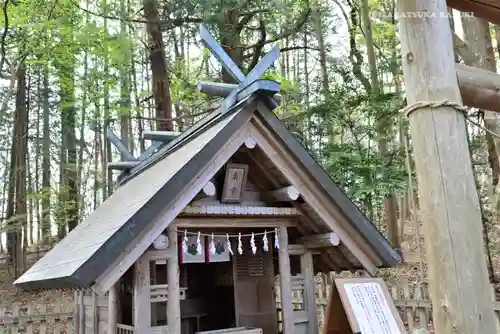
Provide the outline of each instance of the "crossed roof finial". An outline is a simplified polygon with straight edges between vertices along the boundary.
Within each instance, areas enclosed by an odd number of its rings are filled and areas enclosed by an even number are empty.
[[[279,45],[275,45],[246,76],[219,44],[204,25],[200,24],[200,37],[205,47],[209,49],[225,69],[238,83],[237,85],[212,83],[200,83],[199,87],[201,91],[209,92],[201,87],[219,88],[218,96],[225,96],[226,98],[221,106],[223,112],[227,111],[239,101],[258,90],[266,92],[271,97],[280,91],[280,86],[278,82],[270,80],[259,80],[265,72],[278,58],[280,53],[280,49]],[[224,89],[224,92],[219,91]]]

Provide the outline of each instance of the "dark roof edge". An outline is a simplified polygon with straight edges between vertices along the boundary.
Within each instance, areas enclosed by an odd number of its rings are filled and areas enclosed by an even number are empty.
[[[316,161],[298,140],[291,134],[274,113],[265,108],[258,108],[258,112],[265,122],[276,134],[293,154],[295,154],[300,162],[316,180],[323,189],[339,207],[342,211],[353,223],[356,228],[364,237],[369,245],[378,252],[386,266],[392,266],[402,262],[401,254],[392,247],[388,241],[382,234],[361,211],[335,183],[322,167]]]
[[[87,288],[91,286],[100,274],[110,266],[120,254],[149,224],[162,210],[174,200],[176,195],[185,187],[187,180],[193,179],[205,165],[205,162],[211,158],[248,119],[247,108],[226,112],[219,120],[229,116],[235,112],[239,113],[227,124],[184,166],[164,185],[153,196],[144,206],[140,209],[117,231],[74,273],[68,277],[23,283],[16,285],[22,289],[31,290],[62,288]],[[251,113],[256,109],[252,108]]]
[[[59,289],[73,289],[82,287],[77,277],[71,276],[67,276],[46,280],[33,281],[17,283],[13,285],[22,290],[28,291],[47,290],[56,288]]]
[[[185,186],[188,181],[195,178],[206,163],[228,140],[243,124],[248,118],[243,110],[228,112],[222,116],[219,121],[231,115],[235,112],[239,113],[210,141],[184,166],[165,185],[125,224],[79,269],[77,274],[82,276],[82,281],[87,285],[92,284],[95,280],[119,255],[120,251],[129,245],[148,225],[160,212],[174,200],[177,195]]]

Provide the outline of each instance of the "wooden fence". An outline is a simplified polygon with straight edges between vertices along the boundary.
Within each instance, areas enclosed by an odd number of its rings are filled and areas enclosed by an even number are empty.
[[[432,311],[431,302],[428,295],[427,284],[424,283],[393,282],[387,283],[388,289],[400,314],[401,318],[407,329],[411,331],[418,329],[433,329],[432,320]],[[319,326],[321,327],[324,322],[327,309],[331,286],[331,281],[326,275],[322,276],[318,275],[316,282],[316,300]],[[294,302],[300,302],[301,295],[294,293]]]
[[[38,302],[22,303],[15,303],[7,305],[0,304],[0,334],[15,334],[22,333],[31,334],[35,333],[44,334],[48,333],[69,334],[76,332],[74,321],[77,317],[75,313],[74,303],[70,300],[59,304],[46,304]],[[388,287],[403,321],[410,332],[416,329],[426,328],[432,331],[432,311],[426,283],[399,283],[388,283]],[[324,322],[331,286],[331,279],[325,275],[318,275],[316,279],[317,307],[318,321],[321,328]],[[293,305],[295,310],[304,309],[302,292],[298,289],[293,291]],[[495,312],[499,315],[500,307],[498,302],[494,304]],[[121,333],[127,333],[126,327]]]
[[[7,305],[0,305],[0,334],[16,334],[20,333],[33,334],[33,333],[44,334],[52,333],[57,334],[70,334],[75,333],[74,321],[75,317],[74,310],[74,302],[52,303],[48,304],[37,302],[30,302],[28,303],[14,303]]]

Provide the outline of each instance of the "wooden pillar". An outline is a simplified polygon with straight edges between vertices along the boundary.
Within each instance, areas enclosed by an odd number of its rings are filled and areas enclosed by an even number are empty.
[[[82,291],[77,291],[76,294],[75,303],[76,311],[75,324],[76,328],[75,333],[78,334],[85,334],[85,315],[84,296],[84,292]]]
[[[134,321],[135,333],[148,333],[151,327],[151,314],[150,291],[150,280],[149,261],[148,257],[143,254],[135,264],[134,277]]]
[[[283,328],[283,334],[294,334],[294,323],[292,299],[291,278],[290,259],[288,251],[288,235],[286,226],[282,226],[278,228],[279,234],[277,237],[279,238],[279,263],[280,279],[281,301]]]
[[[168,298],[167,305],[167,318],[168,332],[171,334],[179,334],[181,330],[180,295],[179,274],[178,249],[178,234],[175,226],[170,226],[168,234],[170,243],[169,247],[173,250],[171,256],[168,260],[167,269]]]
[[[436,333],[495,333],[495,325],[490,293],[485,255],[478,195],[476,189],[469,150],[464,116],[451,108],[441,107],[432,109],[426,108],[415,111],[409,116],[418,182],[422,221],[424,225],[426,256],[429,266],[429,279]],[[447,99],[458,103],[462,103],[456,74],[452,38],[447,12],[446,0],[421,0],[417,1],[399,0],[398,5],[403,68],[408,105],[422,101],[439,101]]]
[[[98,302],[98,298],[97,294],[93,291],[91,291],[92,301],[92,334],[98,334],[99,332],[99,317]]]
[[[118,320],[117,321],[118,316],[119,296],[119,281],[110,288],[108,296],[108,327],[107,334],[116,334],[116,327]]]
[[[315,334],[319,333],[319,329],[318,325],[316,300],[315,283],[312,252],[308,250],[300,256],[301,266],[301,270],[304,280],[304,300],[306,307],[309,322],[308,327],[308,334]]]

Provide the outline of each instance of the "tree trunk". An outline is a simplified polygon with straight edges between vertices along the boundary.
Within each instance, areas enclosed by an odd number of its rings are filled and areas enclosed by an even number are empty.
[[[370,18],[369,13],[368,0],[361,0],[361,16],[363,24],[363,29],[366,41],[366,46],[370,71],[371,85],[371,91],[372,103],[376,104],[376,97],[382,92],[378,76],[378,72]],[[384,197],[384,209],[389,241],[396,248],[400,248],[400,243],[398,230],[397,201],[391,192]],[[391,124],[388,118],[377,115],[376,128],[378,135],[378,146],[379,152],[382,156],[386,156],[389,154],[388,143],[388,139],[391,135]]]
[[[22,240],[22,231],[25,230],[27,218],[26,187],[26,165],[28,130],[28,117],[26,105],[26,70],[24,66],[21,66],[17,73],[16,110],[14,118],[13,139],[11,153],[11,173],[9,183],[9,192],[8,205],[6,219],[10,221],[9,228],[7,235],[7,248],[14,270],[15,277],[17,277],[22,273],[24,265]]]
[[[41,111],[43,103],[42,90],[42,80],[43,66],[39,66],[37,71],[36,104],[36,129],[35,152],[35,175],[33,191],[39,196],[41,187],[40,182],[40,160],[42,156],[42,142],[43,140],[41,136],[41,123],[42,115]],[[41,206],[42,203],[39,197],[32,200],[35,207],[35,217],[34,219],[37,223],[37,232],[36,242],[37,244],[36,248],[38,249],[41,244],[42,238],[42,227],[43,223],[42,219]]]
[[[149,40],[149,52],[152,76],[153,84],[153,93],[156,111],[156,130],[165,131],[174,131],[172,119],[172,108],[170,92],[170,79],[168,66],[165,54],[165,48],[160,28],[158,24],[159,18],[156,0],[144,0],[143,3],[144,12],[147,23],[147,29]]]
[[[426,251],[429,269],[430,294],[433,306],[433,317],[436,333],[455,333],[459,334],[482,333],[496,333],[494,312],[492,306],[492,293],[485,259],[479,199],[474,180],[464,115],[448,107],[422,108],[410,114],[409,119],[412,132],[412,140],[420,197],[420,210],[424,226]],[[448,19],[439,19],[448,13],[445,0],[420,0],[419,2],[409,1],[398,1],[398,11],[400,15],[399,30],[405,84],[409,106],[421,101],[439,101],[446,99],[458,103],[462,103],[456,72],[451,31]],[[404,17],[404,13],[421,13],[425,12],[436,16],[430,20],[427,15],[417,18]]]
[[[65,236],[67,226],[68,232],[72,230],[78,225],[79,203],[79,185],[77,163],[77,158],[76,123],[76,117],[77,111],[75,105],[75,80],[74,76],[75,66],[75,57],[70,53],[70,60],[64,65],[59,63],[60,71],[59,77],[60,83],[61,120],[62,140],[61,164],[63,181],[60,190],[62,209],[59,224],[59,239]],[[73,35],[71,31],[66,37],[70,48],[73,46]]]
[[[322,17],[323,12],[321,4],[317,1],[316,5],[311,7],[311,15],[314,25],[315,30],[316,38],[318,42],[319,52],[319,59],[321,71],[321,92],[326,100],[329,93],[329,81],[327,65],[326,50],[326,45],[324,35]]]
[[[142,108],[139,97],[139,93],[137,85],[137,79],[136,68],[133,60],[134,56],[134,50],[132,50],[131,53],[130,65],[129,63],[132,79],[132,85],[134,94],[135,104],[135,115],[137,119],[137,124],[139,143],[139,147],[141,155],[145,150],[145,141],[143,140],[144,122],[143,118],[144,114]]]
[[[219,29],[220,33],[220,42],[224,49],[238,67],[242,68],[243,53],[243,49],[241,47],[241,39],[240,35],[241,31],[238,27],[239,25],[239,14],[237,10],[232,8],[230,9],[225,9],[223,20]],[[238,83],[224,68],[222,71],[222,81],[226,83]]]
[[[492,44],[492,40],[489,28],[489,23],[481,18],[462,16],[462,23],[464,35],[464,40],[468,45],[471,52],[475,55],[475,59],[464,59],[465,64],[494,72],[496,72],[496,62]],[[500,140],[486,131],[485,135],[488,148],[488,158],[492,173],[492,184],[497,199],[496,210],[496,214],[498,214],[499,198],[500,189],[498,189],[500,176]],[[489,111],[485,111],[484,118],[485,127],[493,133],[498,133],[498,122],[496,113]]]
[[[51,131],[50,124],[50,106],[49,97],[50,93],[49,80],[49,72],[48,65],[44,65],[43,70],[43,89],[42,93],[43,99],[43,128],[42,157],[42,186],[43,190],[42,205],[42,244],[44,245],[51,246],[52,242],[51,229],[51,140],[50,135]]]
[[[131,149],[131,143],[132,139],[129,130],[131,121],[130,116],[130,110],[131,104],[130,97],[131,89],[129,73],[130,68],[129,63],[130,56],[129,55],[131,51],[127,44],[127,48],[123,50],[126,55],[124,58],[125,62],[120,65],[120,83],[121,81],[120,90],[120,135],[121,139],[129,150]],[[125,20],[128,15],[125,0],[120,0],[120,11],[123,19],[120,23],[120,36],[123,43],[126,39],[128,34],[127,29],[127,24]],[[125,158],[122,154],[121,160],[125,160]]]

